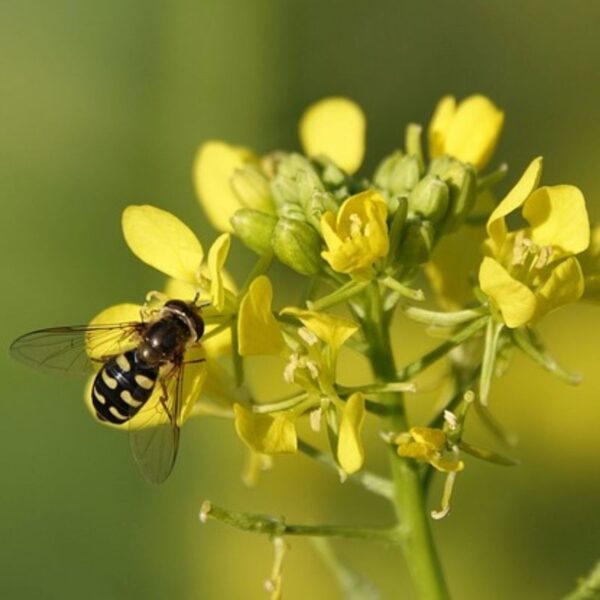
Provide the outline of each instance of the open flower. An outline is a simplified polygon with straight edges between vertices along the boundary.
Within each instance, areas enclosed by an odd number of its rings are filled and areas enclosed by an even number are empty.
[[[479,275],[480,287],[493,301],[499,310],[506,325],[511,328],[520,327],[558,307],[577,300],[583,295],[584,281],[580,265],[575,255],[584,251],[589,246],[590,230],[584,197],[578,188],[568,185],[561,185],[537,188],[542,168],[542,158],[537,158],[529,166],[519,181],[491,214],[487,222],[488,237],[484,246],[487,255],[480,266]],[[530,226],[514,231],[509,231],[504,218],[522,206],[522,215]]]
[[[487,97],[480,95],[473,95],[457,104],[454,96],[446,96],[441,99],[436,107],[428,129],[429,151],[431,158],[446,154],[466,163],[470,163],[479,170],[485,167],[492,155],[501,132],[504,120],[504,113],[495,106]]]
[[[375,190],[368,190],[350,197],[343,202],[336,215],[328,211],[321,217],[321,231],[328,249],[321,254],[335,271],[348,274],[363,279],[369,279],[374,275],[373,264],[377,259],[385,257],[389,251],[389,244],[387,224],[387,206],[383,197]]]
[[[397,448],[398,455],[402,457],[411,458],[428,463],[439,471],[446,472],[456,472],[461,471],[464,467],[464,463],[456,458],[445,458],[444,455],[447,449],[447,438],[445,432],[439,429],[424,427],[412,427],[408,432],[399,434],[393,441]]]

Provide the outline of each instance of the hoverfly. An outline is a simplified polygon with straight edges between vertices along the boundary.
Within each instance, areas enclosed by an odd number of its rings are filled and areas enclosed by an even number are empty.
[[[183,398],[185,364],[203,362],[204,358],[186,361],[186,352],[194,347],[198,348],[204,332],[204,320],[195,301],[167,300],[146,319],[116,324],[58,327],[34,331],[17,338],[10,347],[11,354],[19,361],[35,368],[53,372],[90,374],[97,370],[90,392],[92,404],[99,420],[118,426],[128,426],[156,391],[159,397],[155,410],[150,412],[147,425],[154,418],[152,426],[130,426],[130,438],[132,454],[144,477],[149,481],[157,484],[163,482],[171,472],[177,455]]]

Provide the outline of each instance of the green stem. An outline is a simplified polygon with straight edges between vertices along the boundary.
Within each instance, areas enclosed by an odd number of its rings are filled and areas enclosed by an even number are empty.
[[[430,528],[430,521],[427,513],[419,469],[417,463],[410,459],[401,458],[390,447],[390,459],[392,476],[394,484],[394,502],[401,535],[401,543],[413,582],[419,598],[430,600],[447,600],[449,596]],[[376,287],[372,286],[368,299],[363,324],[365,336],[369,343],[368,355],[375,378],[379,381],[394,381],[396,377],[396,368],[392,353],[389,330],[389,322],[384,316],[380,296]],[[381,401],[400,408],[388,420],[389,426],[396,431],[404,431],[408,429],[408,422],[404,406],[402,395],[398,393],[386,392],[381,395]]]
[[[578,582],[577,589],[563,599],[564,600],[593,600],[600,597],[600,562],[598,562],[589,574]]]
[[[272,537],[281,537],[287,535],[293,535],[315,537],[337,537],[392,542],[396,541],[398,534],[395,528],[369,528],[338,525],[317,525],[287,524],[282,517],[261,514],[232,511],[215,505],[206,500],[202,505],[200,512],[200,519],[203,523],[210,519],[214,519],[241,530],[254,533],[266,534]]]

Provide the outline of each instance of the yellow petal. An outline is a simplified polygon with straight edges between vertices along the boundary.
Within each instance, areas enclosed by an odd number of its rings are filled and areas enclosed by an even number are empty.
[[[242,356],[278,354],[284,347],[284,342],[280,327],[272,312],[272,286],[267,276],[259,276],[251,284],[240,304],[238,320],[239,351]]]
[[[433,457],[428,461],[435,469],[441,472],[459,472],[464,469],[464,465],[463,461],[454,459],[449,459],[438,457]]]
[[[536,299],[538,304],[537,315],[539,317],[554,309],[569,303],[577,301],[584,294],[584,281],[582,272],[578,260],[574,257],[570,257],[557,265],[551,272],[549,277],[544,283],[536,292]]]
[[[478,169],[482,169],[489,161],[496,146],[504,121],[504,113],[495,106],[487,97],[480,95],[473,95],[462,101],[458,106],[449,126],[445,142],[445,153],[457,158],[463,162],[470,163]]]
[[[354,393],[347,400],[342,413],[339,430],[337,453],[338,462],[344,471],[349,474],[356,472],[360,469],[364,461],[364,450],[361,437],[365,414],[365,404],[364,397],[359,393]]]
[[[510,276],[508,272],[495,260],[489,257],[485,257],[481,264],[479,272],[479,284],[484,293],[490,297],[497,305],[507,326],[511,328],[516,328],[532,320],[536,310],[536,298],[532,291],[522,283]]]
[[[399,444],[397,448],[397,454],[404,458],[412,458],[429,462],[433,455],[431,448],[419,443],[412,441],[406,441]]]
[[[292,453],[297,451],[297,438],[294,421],[292,415],[288,413],[279,413],[275,415],[253,413],[239,404],[234,404],[236,433],[251,450],[263,454]]]
[[[428,128],[428,141],[430,158],[434,158],[445,153],[445,143],[451,123],[456,111],[456,99],[449,95],[442,98],[438,103],[435,109]]]
[[[127,206],[122,217],[122,226],[125,239],[132,252],[142,261],[171,277],[193,283],[197,281],[198,270],[203,259],[203,249],[195,234],[181,221],[170,213],[152,206]]]
[[[517,183],[495,209],[490,216],[487,223],[487,230],[488,234],[493,241],[496,248],[500,246],[506,235],[507,230],[504,218],[522,205],[537,186],[542,173],[542,157],[538,157],[532,161],[520,179]]]
[[[90,326],[103,325],[111,325],[132,322],[141,320],[141,306],[136,304],[124,303],[109,307],[96,315],[89,323]],[[122,353],[136,346],[138,341],[134,339],[130,339],[126,341],[119,340],[117,336],[110,336],[109,340],[95,339],[88,337],[86,345],[86,351],[90,358],[99,360],[107,356]]]
[[[336,351],[359,329],[359,326],[353,321],[326,313],[301,309],[293,307],[287,307],[282,310],[280,314],[285,315],[291,315],[297,318],[311,331],[318,337]]]
[[[351,174],[358,170],[364,157],[366,120],[360,107],[354,102],[348,99],[340,97],[330,97],[315,103],[306,110],[301,119],[299,127],[299,134],[302,145],[307,155],[312,156],[325,155],[341,168]]]
[[[211,282],[211,301],[217,311],[221,312],[224,308],[225,300],[223,274],[222,270],[228,255],[230,247],[230,234],[224,233],[216,239],[209,250],[208,257],[208,271]]]
[[[220,141],[210,141],[203,144],[198,150],[194,164],[193,173],[196,192],[200,202],[213,226],[218,230],[232,232],[230,218],[242,205],[231,185],[231,179],[235,171],[256,160],[255,156],[248,149],[230,145]]]
[[[532,228],[532,240],[541,247],[550,246],[560,249],[564,255],[575,254],[582,252],[587,248],[590,242],[590,226],[584,198],[580,190],[572,185],[558,185],[549,187],[542,187],[533,192],[526,201],[523,208],[523,215],[528,221]]]
[[[444,448],[446,441],[446,434],[440,429],[424,427],[412,427],[409,432],[414,441],[437,451],[441,450]]]

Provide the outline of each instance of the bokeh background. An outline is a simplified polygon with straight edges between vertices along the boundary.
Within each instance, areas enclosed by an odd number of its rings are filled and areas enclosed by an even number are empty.
[[[0,7],[1,146],[0,181],[1,348],[22,332],[44,326],[84,322],[102,308],[119,301],[140,301],[147,290],[162,287],[161,277],[134,259],[120,238],[120,212],[129,203],[152,203],[182,216],[208,244],[214,237],[194,199],[190,173],[195,148],[205,139],[221,138],[262,150],[297,147],[296,122],[305,104],[325,95],[342,94],[356,98],[369,116],[367,169],[384,153],[400,145],[406,121],[426,123],[440,95],[485,92],[507,111],[506,127],[495,160],[510,162],[512,182],[534,155],[545,155],[545,183],[573,182],[583,189],[594,217],[600,219],[600,43],[597,30],[600,4],[592,1],[454,2],[344,1],[146,1],[5,0]],[[4,350],[0,358],[2,385],[0,452],[3,477],[0,499],[0,577],[3,598],[176,599],[264,598],[262,583],[271,569],[270,542],[212,523],[201,527],[196,514],[204,498],[235,509],[286,514],[291,520],[384,523],[391,517],[386,506],[300,456],[279,460],[257,489],[247,490],[239,480],[246,456],[229,423],[202,418],[186,426],[177,469],[165,485],[154,489],[139,479],[124,436],[93,423],[82,401],[82,383],[33,372],[9,360]],[[600,555],[599,311],[580,304],[552,314],[541,327],[556,356],[586,377],[578,389],[567,387],[521,357],[493,390],[493,410],[522,440],[514,455],[522,461],[519,468],[503,469],[471,461],[458,482],[451,516],[433,526],[456,599],[561,598]],[[402,559],[396,551],[369,544],[337,543],[338,553],[379,585],[383,598],[412,598]],[[285,564],[285,595],[289,599],[339,597],[334,582],[308,542],[294,540]],[[419,328],[398,320],[396,338],[399,359],[411,359],[434,343]],[[252,261],[240,248],[230,269],[241,280]],[[371,468],[385,468],[381,453],[370,456]],[[475,431],[477,439],[494,446],[489,434]],[[439,497],[439,484],[432,496],[432,508]]]

